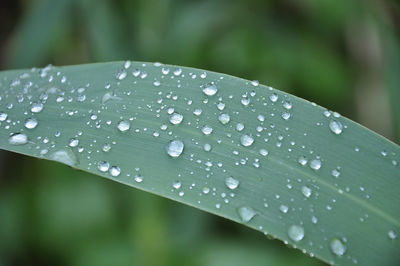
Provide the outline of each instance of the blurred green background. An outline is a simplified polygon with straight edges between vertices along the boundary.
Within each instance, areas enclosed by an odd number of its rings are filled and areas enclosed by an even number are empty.
[[[48,64],[60,65],[122,60],[154,61],[200,68],[229,74],[260,82],[302,97],[338,112],[360,123],[397,143],[400,139],[400,57],[399,49],[400,11],[398,2],[365,0],[282,0],[270,1],[242,0],[170,1],[142,0],[137,1],[121,0],[2,0],[0,12],[0,69],[42,67]],[[264,236],[243,226],[180,204],[57,164],[0,151],[0,265],[226,265],[319,265],[324,264],[295,250],[287,248],[282,242],[268,239]]]

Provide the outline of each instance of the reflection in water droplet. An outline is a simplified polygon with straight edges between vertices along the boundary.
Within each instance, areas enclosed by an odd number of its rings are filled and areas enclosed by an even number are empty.
[[[242,222],[248,222],[257,214],[255,210],[253,208],[245,206],[237,208],[237,211]]]
[[[171,140],[166,147],[166,152],[167,150],[168,155],[174,158],[176,158],[180,156],[183,151],[184,147],[184,143],[182,141],[178,140]]]
[[[254,138],[250,135],[242,135],[241,140],[241,144],[246,147],[251,146],[253,144],[254,140]]]
[[[119,131],[123,132],[129,130],[130,128],[130,123],[127,121],[124,120],[120,121],[117,127],[118,127]]]
[[[225,179],[225,183],[228,188],[232,190],[236,189],[239,185],[240,182],[232,177],[228,177]]]
[[[330,248],[333,254],[338,255],[336,256],[341,256],[345,254],[347,248],[346,247],[342,242],[342,241],[336,238],[333,238],[330,243]]]
[[[338,135],[342,133],[343,128],[342,124],[339,121],[333,120],[331,122],[330,120],[329,126],[330,130],[334,133]]]
[[[288,235],[292,240],[297,242],[302,240],[303,239],[305,234],[304,233],[304,228],[302,226],[298,225],[293,225],[289,227],[288,231]]]
[[[38,124],[37,120],[33,118],[29,118],[25,121],[24,126],[28,129],[34,129]]]
[[[12,135],[11,135],[8,140],[9,144],[16,145],[22,145],[27,143],[28,141],[28,136],[22,133],[16,133]]]

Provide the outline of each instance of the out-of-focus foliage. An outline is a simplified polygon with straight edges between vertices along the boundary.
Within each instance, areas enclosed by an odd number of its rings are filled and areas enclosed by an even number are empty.
[[[329,107],[387,137],[398,142],[400,138],[400,111],[397,102],[400,91],[398,23],[399,5],[388,1],[325,0],[243,1],[206,1],[102,0],[57,0],[11,1],[3,2],[0,14],[0,69],[43,66],[49,63],[59,65],[126,59],[161,62],[196,67],[253,79]],[[1,152],[0,157],[0,265],[225,265],[221,262],[229,261],[228,265],[260,265],[319,264],[317,260],[308,258],[297,251],[285,248],[279,241],[268,241],[261,235],[243,227],[188,207],[172,202],[105,180],[71,170],[63,166]]]

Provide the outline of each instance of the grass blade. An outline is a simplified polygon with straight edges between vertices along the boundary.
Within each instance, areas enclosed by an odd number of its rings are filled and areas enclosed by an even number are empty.
[[[399,260],[400,196],[397,190],[400,184],[400,151],[399,146],[338,114],[296,97],[262,85],[227,75],[195,69],[157,64],[113,62],[109,63],[0,72],[0,148],[40,158],[55,160],[116,181],[175,200],[238,222],[282,240],[327,262],[343,265],[395,265]]]

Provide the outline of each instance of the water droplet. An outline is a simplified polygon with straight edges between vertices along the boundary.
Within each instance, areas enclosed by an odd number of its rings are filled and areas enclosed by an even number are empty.
[[[244,106],[248,106],[250,103],[250,99],[246,97],[243,97],[241,100],[242,105]]]
[[[78,162],[78,160],[75,155],[71,150],[58,150],[50,155],[50,159],[56,161],[63,163],[67,165],[72,166],[76,165]]]
[[[211,83],[206,85],[205,85],[203,89],[204,94],[206,94],[208,96],[212,96],[216,94],[218,90],[215,84]]]
[[[36,119],[32,118],[29,118],[25,121],[24,126],[28,129],[33,129],[38,125],[38,121]]]
[[[72,138],[69,143],[70,148],[71,147],[75,147],[78,146],[79,142],[79,140],[74,138]]]
[[[203,148],[205,149],[203,150],[207,152],[211,151],[212,148],[210,144],[207,143],[203,145],[205,146]]]
[[[283,118],[281,119],[288,120],[291,116],[291,114],[287,112],[283,112],[285,113],[282,113],[281,117]]]
[[[278,95],[275,93],[271,94],[269,97],[270,101],[274,103],[277,102],[278,98]]]
[[[312,159],[314,160],[311,160],[309,165],[311,169],[312,168],[314,170],[318,170],[320,169],[322,165],[321,160],[317,159]]]
[[[331,173],[333,177],[338,178],[340,176],[340,172],[339,169],[333,169]]]
[[[334,120],[331,120],[329,124],[329,127],[332,132],[338,135],[342,133],[343,128],[342,124],[338,121]]]
[[[1,112],[0,115],[0,122],[3,121],[5,121],[7,119],[8,115],[7,113]]]
[[[102,148],[103,152],[109,152],[111,149],[111,145],[109,144],[104,144]]]
[[[345,254],[347,248],[343,243],[342,241],[336,238],[333,238],[330,243],[330,248],[333,254],[338,255],[336,256],[341,256]]]
[[[28,136],[22,133],[16,133],[12,135],[11,135],[8,140],[9,144],[16,145],[22,145],[27,143],[28,141]]]
[[[308,160],[307,161],[306,157],[302,156],[300,158],[299,156],[298,163],[302,165],[303,165],[303,166],[307,164]]]
[[[254,140],[254,138],[250,135],[242,135],[241,140],[241,144],[246,147],[251,146],[253,144]]]
[[[265,149],[260,149],[259,151],[260,155],[265,156],[266,156],[270,153]]]
[[[286,214],[287,213],[289,209],[288,206],[284,205],[280,205],[279,209],[280,209],[281,212]]]
[[[166,147],[166,152],[167,150],[168,155],[174,158],[176,158],[180,156],[183,151],[184,147],[184,143],[182,141],[178,140],[171,140]]]
[[[173,186],[173,188],[177,189],[181,188],[181,182],[179,181],[175,181],[172,186]]]
[[[292,109],[292,103],[288,101],[286,101],[283,103],[283,107],[288,110]]]
[[[236,189],[239,185],[240,182],[234,178],[232,177],[228,177],[225,179],[225,183],[228,188],[232,190]]]
[[[219,116],[219,120],[222,124],[226,124],[229,123],[230,119],[230,116],[227,114],[222,114]]]
[[[42,111],[44,106],[43,105],[42,103],[33,103],[31,107],[31,112],[36,113],[38,113]]]
[[[135,182],[139,183],[143,182],[143,176],[140,174],[136,174],[134,178]]]
[[[108,162],[104,161],[100,161],[98,164],[98,170],[102,172],[107,172],[109,170],[110,164]]]
[[[312,191],[309,187],[305,186],[304,185],[301,189],[303,195],[308,198],[311,196],[312,192]]]
[[[252,83],[251,84],[256,87],[259,86],[259,81],[258,80],[254,80],[250,82]]]
[[[176,125],[180,124],[183,120],[183,115],[182,115],[178,113],[173,113],[170,117],[170,119],[169,119],[172,124]]]
[[[123,120],[119,122],[118,126],[117,126],[120,131],[122,132],[126,131],[130,129],[130,123],[127,121]]]
[[[237,208],[237,211],[242,222],[249,222],[257,213],[253,208],[245,206]]]
[[[122,80],[127,76],[127,72],[124,70],[119,71],[116,75],[116,77],[118,80]]]
[[[389,231],[388,232],[388,237],[393,240],[397,238],[397,234],[392,230],[391,230]]]
[[[116,177],[120,175],[121,171],[121,169],[117,166],[113,166],[109,169],[109,173],[114,177]]]
[[[207,125],[203,127],[202,130],[203,134],[208,135],[209,135],[213,132],[213,128]]]
[[[236,130],[240,132],[241,131],[244,129],[244,125],[242,123],[238,123],[236,126]]]
[[[298,225],[291,225],[288,230],[288,235],[290,238],[291,239],[296,242],[301,241],[304,237],[305,233],[304,232],[304,228],[302,226]]]

